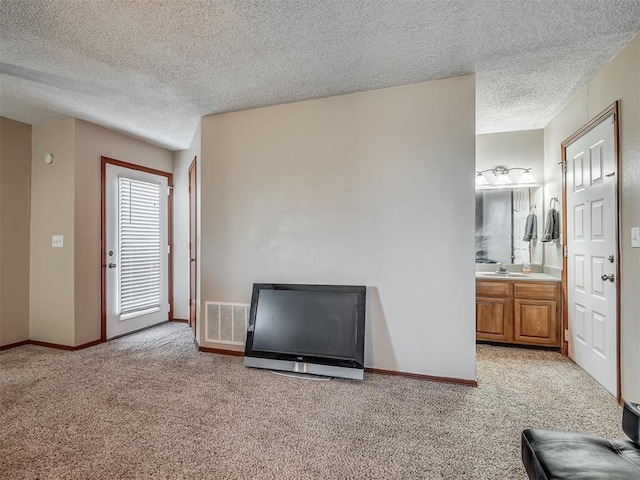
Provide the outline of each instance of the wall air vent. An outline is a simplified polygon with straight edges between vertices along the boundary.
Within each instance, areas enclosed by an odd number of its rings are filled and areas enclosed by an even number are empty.
[[[250,305],[246,304],[241,304],[218,302],[205,302],[206,310],[205,335],[205,342],[239,345],[244,346],[246,338],[247,324],[249,313]]]

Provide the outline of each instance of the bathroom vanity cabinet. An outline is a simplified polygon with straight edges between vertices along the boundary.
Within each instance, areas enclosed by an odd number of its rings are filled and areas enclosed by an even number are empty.
[[[557,282],[546,282],[507,280],[490,280],[476,279],[476,339],[481,340],[513,344],[561,347],[561,284]]]

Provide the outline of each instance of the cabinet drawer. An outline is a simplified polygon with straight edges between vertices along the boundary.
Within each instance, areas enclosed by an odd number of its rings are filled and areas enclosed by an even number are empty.
[[[521,283],[514,283],[514,297],[517,298],[546,300],[557,300],[558,290],[558,283],[543,283],[523,282]]]
[[[491,297],[506,298],[512,296],[512,283],[505,281],[476,281],[476,297]]]

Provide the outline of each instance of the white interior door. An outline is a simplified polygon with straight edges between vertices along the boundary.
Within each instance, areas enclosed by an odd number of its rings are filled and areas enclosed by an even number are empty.
[[[525,232],[526,221],[530,211],[530,201],[529,188],[513,189],[513,246],[514,264],[523,264],[525,261],[530,263],[530,243],[523,240]]]
[[[165,177],[110,164],[106,164],[105,215],[106,235],[105,262],[107,266],[106,275],[106,320],[107,340],[168,320],[169,307],[168,300],[168,226],[167,204],[168,183]]]
[[[617,396],[617,289],[618,280],[615,275],[618,260],[617,256],[616,191],[617,163],[614,138],[614,124],[612,115],[569,145],[566,150],[567,248],[567,279],[569,328],[570,332],[569,356],[612,394]]]

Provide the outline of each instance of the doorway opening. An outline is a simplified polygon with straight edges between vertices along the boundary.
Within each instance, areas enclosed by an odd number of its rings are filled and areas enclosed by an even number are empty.
[[[522,209],[518,204],[516,178],[508,185],[500,188],[513,190],[510,198],[505,192],[506,202],[478,202],[478,192],[495,191],[496,198],[506,190],[486,187],[476,179],[476,338],[479,343],[492,343],[527,347],[536,340],[535,348],[544,347],[557,350],[575,362],[620,401],[620,321],[619,317],[620,239],[619,205],[621,161],[618,138],[618,105],[617,101],[557,146],[562,146],[561,169],[551,171],[558,192],[545,192],[542,185],[537,189],[530,189],[529,201],[522,197]],[[476,156],[478,175],[499,158],[510,157],[512,164],[527,167],[540,159],[544,165],[544,147],[543,130],[478,135]],[[609,369],[605,380],[582,362],[574,347],[579,341],[596,363],[606,361]],[[537,239],[531,242],[529,252],[518,243],[521,238],[535,238],[523,234],[519,225],[528,223],[525,214],[533,218],[537,227]],[[498,231],[487,229],[487,214],[503,211],[504,223],[509,228]],[[608,128],[609,140],[586,138],[582,147],[579,142],[598,128]],[[575,250],[589,240],[596,248],[604,248],[607,253]],[[591,306],[583,298],[571,300],[568,289],[592,298],[597,305]],[[587,202],[570,198],[575,194],[585,195],[588,189],[592,193]],[[531,260],[530,268],[526,273],[524,266],[528,252]],[[502,261],[496,248],[504,243]],[[546,249],[543,256],[544,244],[556,246]],[[606,310],[602,304],[609,304],[613,309]],[[572,246],[570,236],[579,244]],[[479,228],[479,216],[484,229]],[[522,148],[511,148],[516,143]],[[554,219],[549,227],[549,217]],[[537,217],[536,206],[541,216]]]

